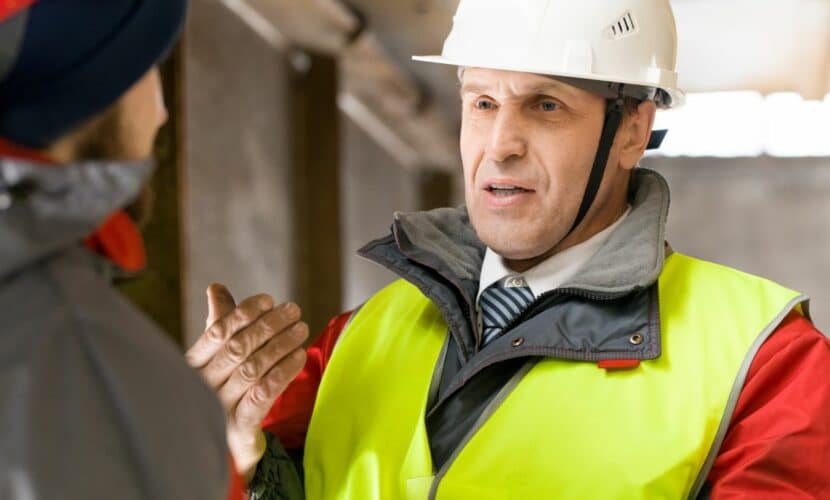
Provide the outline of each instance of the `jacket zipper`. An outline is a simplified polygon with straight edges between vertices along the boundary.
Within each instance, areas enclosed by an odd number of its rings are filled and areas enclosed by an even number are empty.
[[[635,289],[625,292],[608,293],[596,292],[592,292],[577,288],[565,288],[554,290],[544,293],[535,299],[523,312],[508,323],[502,330],[502,335],[507,333],[521,323],[543,312],[560,301],[554,299],[563,299],[567,297],[576,297],[599,302],[608,302],[625,296],[637,290]]]

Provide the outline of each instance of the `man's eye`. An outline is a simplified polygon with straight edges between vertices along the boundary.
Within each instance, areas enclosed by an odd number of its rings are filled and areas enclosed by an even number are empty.
[[[494,104],[490,101],[482,99],[475,102],[475,108],[481,110],[490,110],[494,108]]]
[[[551,101],[542,101],[539,105],[539,107],[542,111],[547,112],[551,112],[556,111],[558,110],[560,106],[555,102]]]

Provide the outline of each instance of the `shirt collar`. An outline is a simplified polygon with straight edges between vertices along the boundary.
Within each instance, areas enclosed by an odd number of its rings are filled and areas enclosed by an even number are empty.
[[[485,252],[481,273],[477,301],[484,289],[496,283],[505,281],[514,277],[521,277],[537,298],[546,293],[556,289],[576,275],[585,263],[599,251],[617,227],[624,221],[631,211],[630,206],[624,214],[611,225],[584,242],[569,248],[552,256],[523,273],[518,273],[507,267],[502,257],[488,247]]]

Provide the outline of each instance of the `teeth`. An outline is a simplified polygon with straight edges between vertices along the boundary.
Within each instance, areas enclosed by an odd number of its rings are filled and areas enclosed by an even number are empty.
[[[511,190],[522,189],[512,185],[491,185],[490,189],[495,190]]]
[[[519,188],[514,188],[510,189],[504,188],[493,188],[489,191],[497,196],[510,196],[518,194],[527,192],[526,190]]]

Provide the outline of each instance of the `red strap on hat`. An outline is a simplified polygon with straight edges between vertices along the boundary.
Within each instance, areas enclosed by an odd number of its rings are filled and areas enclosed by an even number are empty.
[[[38,0],[0,0],[0,22],[4,21],[35,3]]]

